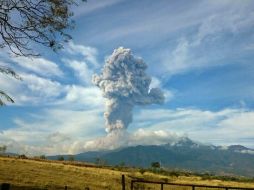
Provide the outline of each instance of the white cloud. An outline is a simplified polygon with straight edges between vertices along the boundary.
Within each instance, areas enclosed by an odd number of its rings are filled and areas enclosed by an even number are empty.
[[[254,147],[252,140],[250,140],[254,138],[254,127],[253,129],[254,112],[250,110],[244,109],[225,109],[218,111],[214,111],[187,108],[183,109],[170,110],[168,109],[150,110],[143,110],[134,118],[134,122],[136,127],[145,128],[148,130],[153,131],[159,130],[168,131],[175,133],[179,135],[188,134],[188,136],[196,140],[203,142],[208,142],[218,144],[237,144],[241,141],[245,145],[249,146]]]
[[[53,62],[41,57],[40,58],[36,58],[18,57],[13,57],[12,60],[22,67],[28,71],[32,71],[39,75],[49,77],[53,76],[57,76],[59,77],[63,76],[63,72],[62,72],[57,64]]]
[[[64,60],[63,60],[69,68],[70,67],[74,72],[76,77],[84,84],[92,85],[91,84],[91,80],[93,73],[94,75],[93,69],[89,68],[89,67],[85,61],[70,60],[66,59]]]
[[[6,144],[8,147],[8,151],[20,153],[33,154],[31,155],[40,154],[55,154],[72,153],[72,145],[80,141],[82,142],[87,139],[91,138],[97,135],[97,130],[103,130],[104,121],[102,115],[101,110],[73,111],[69,110],[55,109],[50,109],[42,111],[42,113],[31,114],[29,120],[22,119],[18,118],[14,119],[15,127],[7,129],[2,130],[0,134],[0,143]]]
[[[4,75],[0,75],[0,87],[15,100],[15,105],[32,105],[37,106],[41,105],[45,106],[47,105],[62,106],[66,108],[74,108],[83,109],[83,107],[91,108],[94,107],[102,106],[103,102],[103,99],[99,90],[91,85],[91,80],[93,71],[97,66],[97,50],[94,48],[75,44],[71,42],[67,45],[66,54],[61,59],[74,71],[74,75],[81,81],[84,86],[79,85],[77,81],[70,84],[63,83],[62,80],[58,80],[55,76],[63,76],[64,74],[57,64],[42,57],[38,58],[12,57],[10,58],[3,53],[0,54],[4,61],[0,63],[2,65],[9,66],[14,60],[20,67],[14,67],[15,71],[22,77],[23,81],[16,80],[10,77]],[[82,55],[82,61],[79,61],[78,55]]]
[[[71,41],[65,49],[66,51],[67,52],[74,55],[81,54],[84,58],[86,60],[93,64],[94,66],[98,66],[97,58],[96,58],[98,53],[96,48],[75,44]]]
[[[109,149],[118,148],[124,146],[147,145],[156,145],[176,142],[187,136],[196,141],[212,144],[228,145],[229,144],[239,144],[240,141],[244,146],[254,147],[253,140],[254,129],[252,125],[254,121],[254,112],[246,109],[226,109],[218,111],[213,111],[187,108],[174,110],[166,109],[160,109],[154,110],[146,109],[141,111],[135,115],[133,125],[130,132],[124,131],[115,131],[104,136],[104,123],[102,115],[103,110],[94,109],[90,110],[78,111],[64,110],[60,109],[44,110],[44,113],[30,115],[34,117],[33,122],[18,118],[15,119],[16,127],[8,129],[2,131],[0,139],[10,145],[10,150],[17,150],[17,147],[24,147],[20,149],[35,154],[46,154],[73,153],[82,152],[90,150]]]
[[[112,0],[102,1],[98,0],[100,1],[93,0],[95,1],[90,1],[86,4],[87,3],[81,4],[76,8],[75,6],[74,8],[75,12],[74,16],[75,18],[86,15],[87,14],[91,12],[97,11],[104,8],[114,5],[121,2],[122,1],[124,0]]]
[[[59,100],[57,103],[57,104],[62,105],[67,105],[70,107],[75,107],[84,109],[91,108],[95,108],[93,107],[99,108],[103,108],[104,102],[101,92],[98,88],[94,87],[84,87],[76,85],[70,85],[66,87],[67,91],[67,92],[64,98]]]
[[[20,73],[18,74],[22,77],[22,81],[16,80],[3,75],[0,75],[0,79],[1,88],[14,98],[15,102],[16,105],[20,105],[29,104],[29,105],[50,104],[54,102],[65,90],[64,86],[62,86],[59,82],[37,76],[37,75],[25,73]]]
[[[202,69],[222,64],[229,64],[233,61],[220,61],[230,56],[230,59],[238,53],[246,50],[250,50],[252,46],[250,45],[241,48],[241,44],[236,41],[238,45],[234,46],[228,42],[225,41],[226,36],[233,35],[230,41],[237,40],[237,37],[243,36],[243,33],[250,30],[254,25],[253,3],[250,1],[236,1],[232,2],[224,0],[222,4],[218,1],[206,1],[198,4],[190,10],[185,12],[183,16],[185,16],[192,12],[190,19],[195,15],[199,15],[201,19],[195,19],[195,23],[187,24],[183,27],[188,32],[181,33],[178,37],[177,43],[173,49],[169,48],[171,50],[163,50],[160,54],[160,59],[164,68],[163,72],[166,70],[167,75],[170,76],[198,69]],[[206,10],[206,15],[202,15],[205,13],[201,10]]]
[[[185,39],[183,38],[179,40],[179,41],[176,48],[171,52],[173,53],[168,53],[168,52],[163,55],[162,56],[163,62],[162,60],[163,66],[167,69],[167,73],[170,75],[171,75],[183,72],[191,67],[193,67],[194,66],[190,64],[190,55],[189,51],[190,45],[188,41]]]

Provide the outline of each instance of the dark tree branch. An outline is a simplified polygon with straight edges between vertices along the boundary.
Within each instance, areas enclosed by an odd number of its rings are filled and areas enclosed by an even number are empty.
[[[40,56],[32,50],[31,43],[35,43],[50,47],[53,51],[57,51],[63,47],[63,42],[67,42],[72,38],[66,31],[74,28],[74,22],[70,19],[73,15],[70,8],[73,5],[78,5],[76,0],[0,0],[0,48],[7,47],[15,56]],[[9,75],[19,80],[22,80],[14,71],[6,67],[0,66],[0,73]],[[4,100],[10,102],[15,102],[6,93],[0,90],[0,106],[5,105]]]
[[[51,48],[55,51],[63,47],[63,42],[66,42],[72,38],[66,31],[74,27],[74,23],[71,19],[73,14],[70,9],[70,5],[77,5],[76,0],[0,0],[0,47],[8,47],[12,53],[18,56],[38,56],[38,54],[34,53],[30,47],[32,42],[38,43]]]

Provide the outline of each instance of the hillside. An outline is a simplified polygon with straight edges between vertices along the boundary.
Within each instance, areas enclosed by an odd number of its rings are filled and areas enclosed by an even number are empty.
[[[204,180],[200,177],[191,175],[187,176],[180,176],[176,177],[175,175],[169,176],[165,176],[148,172],[141,172],[137,169],[129,168],[120,169],[107,167],[100,167],[93,165],[82,165],[81,163],[67,162],[49,161],[12,158],[4,157],[0,157],[0,183],[6,182],[14,185],[12,186],[21,186],[23,187],[18,189],[30,189],[27,187],[36,187],[36,189],[45,188],[49,190],[58,189],[63,189],[66,184],[68,189],[83,190],[88,188],[93,190],[106,189],[117,190],[121,189],[121,176],[123,173],[126,177],[127,187],[128,190],[130,187],[130,179],[139,178],[158,181],[166,181],[180,183],[191,183],[211,185],[220,185],[242,187],[254,187],[254,182],[243,183],[230,181],[212,180]],[[156,189],[155,185],[150,187],[150,189]],[[75,164],[77,165],[70,165]]]
[[[95,162],[99,159],[111,165],[118,165],[123,163],[127,166],[144,167],[149,168],[152,162],[160,162],[161,166],[165,168],[176,169],[198,172],[207,172],[219,175],[236,175],[250,177],[254,177],[254,157],[253,150],[239,145],[233,145],[228,147],[224,147],[209,145],[205,145],[194,142],[187,138],[173,144],[142,146],[127,147],[111,151],[92,152],[88,152],[75,155],[75,159],[81,161]],[[48,159],[57,159],[57,156],[53,156]],[[65,159],[68,159],[68,155],[65,155]]]

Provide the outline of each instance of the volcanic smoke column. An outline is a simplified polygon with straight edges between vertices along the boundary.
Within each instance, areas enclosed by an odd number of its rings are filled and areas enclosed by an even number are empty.
[[[157,88],[150,89],[149,86],[151,82],[151,78],[145,73],[147,66],[143,60],[139,58],[133,56],[130,49],[126,49],[122,47],[117,48],[119,49],[114,50],[113,54],[107,59],[101,74],[93,76],[93,83],[97,86],[103,91],[103,95],[106,99],[106,110],[104,114],[106,121],[106,131],[110,133],[111,132],[120,129],[126,129],[132,121],[132,111],[134,106],[137,105],[160,104],[164,102],[164,96],[161,90]]]

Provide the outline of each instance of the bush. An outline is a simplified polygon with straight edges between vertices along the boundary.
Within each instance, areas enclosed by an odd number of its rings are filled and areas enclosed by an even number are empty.
[[[158,162],[152,162],[151,165],[152,168],[160,168],[160,163]]]
[[[64,157],[62,156],[58,156],[58,161],[64,161]]]
[[[139,171],[142,175],[147,171],[143,168],[140,168]]]
[[[46,156],[44,155],[40,155],[39,158],[45,160],[46,158]]]
[[[75,161],[75,157],[72,155],[70,155],[68,159],[70,161]]]
[[[23,159],[28,159],[28,157],[24,154],[20,155],[19,154],[18,158]]]

